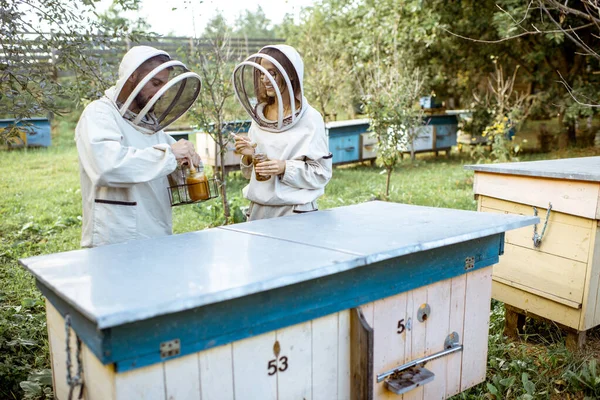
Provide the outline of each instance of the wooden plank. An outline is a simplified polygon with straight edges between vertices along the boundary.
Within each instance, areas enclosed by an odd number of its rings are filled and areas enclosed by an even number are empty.
[[[200,375],[198,353],[170,360],[164,363],[166,394],[166,400],[201,400],[200,385]]]
[[[418,310],[420,306],[428,303],[427,290],[426,286],[414,290],[409,293],[407,297],[412,297],[412,305],[409,299],[407,302],[407,314],[410,314],[411,322],[411,335],[410,352],[405,350],[406,357],[408,361],[423,357],[424,357],[426,352],[427,328],[429,322],[429,318],[421,323],[418,319]],[[403,395],[403,400],[424,400],[424,394],[423,387],[418,387]]]
[[[532,226],[522,228],[506,232],[505,237],[505,242],[534,250],[541,253],[550,254],[577,261],[587,263],[588,259],[592,232],[591,225],[591,220],[581,219],[587,222],[587,227],[583,227],[552,221],[552,212],[551,217],[539,249],[535,247],[532,239],[534,230]],[[541,234],[545,221],[546,210],[540,210],[539,214],[541,221],[538,225],[538,234]],[[485,212],[500,213],[506,213],[506,211],[483,207],[481,211]]]
[[[278,370],[276,374],[277,378],[278,399],[300,399],[311,400],[312,372],[312,343],[311,321],[295,325],[277,331],[276,336],[280,346],[280,353],[277,360]],[[336,381],[331,381],[332,386]],[[337,336],[333,332],[332,336]]]
[[[113,365],[103,365],[89,349],[84,343],[82,349],[82,359],[84,366],[85,383],[84,390],[84,398],[87,400],[111,400],[115,399],[115,384],[116,374]]]
[[[463,360],[461,376],[461,392],[469,388],[484,381],[486,374],[490,309],[491,284],[492,267],[487,267],[467,274],[465,301],[465,311],[463,345]]]
[[[350,322],[350,316],[351,310],[345,310],[338,313],[338,372],[337,387],[338,399],[349,399],[351,396],[351,361]]]
[[[600,220],[600,192],[599,190],[598,196],[596,210],[596,214],[595,218],[596,220]],[[600,221],[599,222],[600,224]]]
[[[594,326],[594,318],[597,306],[597,299],[599,283],[599,276],[598,272],[595,273],[593,266],[594,252],[595,248],[599,245],[597,237],[597,229],[591,229],[591,236],[588,247],[588,259],[584,286],[581,317],[578,331],[584,331]]]
[[[582,303],[587,264],[539,252],[510,244],[505,244],[505,253],[498,264],[494,268],[494,278],[501,278],[510,283],[518,284],[521,289],[527,287],[537,290],[536,294],[544,296],[556,301],[560,298],[567,300],[566,305],[573,304],[578,306]]]
[[[525,204],[484,196],[480,196],[481,204],[481,208],[486,208],[503,211],[512,214],[527,216],[533,216],[533,205]],[[590,228],[593,224],[593,220],[578,216],[556,211],[553,206],[549,219],[551,224],[557,223],[584,228]],[[544,205],[545,206],[536,207],[542,224],[545,220],[548,204]]]
[[[463,329],[464,325],[465,311],[466,277],[466,273],[451,280],[450,304],[448,333],[456,332],[459,336],[459,343],[464,344],[464,333]],[[446,375],[446,397],[450,397],[461,392],[460,388],[462,367],[462,352],[458,352],[447,356]]]
[[[264,334],[239,341],[233,343],[233,357],[234,399],[277,399],[277,371],[276,373],[277,362],[274,350],[276,339],[276,332],[272,331]],[[275,367],[268,368],[273,364]]]
[[[233,358],[233,344],[228,344],[220,346],[198,353],[200,374],[200,381],[201,399],[205,400],[209,399],[234,400]]]
[[[427,286],[427,295],[428,303],[431,309],[431,313],[427,321],[426,348],[426,356],[445,350],[444,344],[449,332],[449,325],[451,286],[452,280],[449,279]],[[446,388],[446,376],[447,358],[443,357],[426,363],[426,368],[435,374],[434,380],[424,385],[423,389],[424,399],[441,399],[445,398]]]
[[[312,400],[327,400],[339,398],[338,393],[338,344],[339,336],[338,332],[339,314],[335,313],[330,315],[313,320],[312,325],[312,395]]]
[[[581,303],[574,302],[537,289],[509,280],[497,276],[493,276],[493,281],[502,283],[513,287],[522,291],[526,293],[530,293],[538,295],[546,298],[554,302],[570,307],[574,309],[581,309]]]
[[[406,293],[402,293],[398,295],[393,296],[374,302],[374,321],[373,325],[374,337],[374,399],[397,399],[397,395],[387,390],[383,383],[376,383],[376,375],[387,371],[405,363],[406,362],[405,347],[407,317],[406,308]]]
[[[596,182],[571,181],[543,178],[476,172],[476,177],[474,189],[475,194],[483,195],[505,200],[541,207],[547,207],[550,201],[553,206],[553,210],[592,219],[596,217],[600,186]],[[530,189],[535,186],[535,190]]]
[[[598,226],[595,233],[594,243],[592,256],[588,264],[588,268],[590,268],[591,275],[590,284],[590,295],[588,305],[593,301],[593,295],[594,291],[596,294],[594,319],[592,324],[594,327],[600,325],[600,304],[597,303],[600,302],[600,221],[598,221]],[[587,330],[589,329],[588,324],[585,324]]]
[[[373,348],[374,341],[372,324],[368,323],[367,317],[361,308],[355,308],[351,310],[350,319],[351,364],[351,400],[369,400],[373,399]],[[372,306],[366,308],[372,311]]]
[[[166,400],[164,373],[164,363],[158,363],[151,366],[116,374],[115,381],[115,386],[116,400],[129,400],[133,399],[156,400]]]
[[[54,394],[57,399],[62,400],[68,398],[69,388],[66,381],[67,372],[66,369],[66,343],[65,322],[63,318],[53,305],[46,299],[46,306],[48,337],[51,360],[51,366],[53,374],[53,380]],[[77,367],[76,360],[76,350],[77,346],[75,333],[71,328],[70,333],[70,342],[72,366],[71,372],[74,376]],[[79,395],[79,388],[76,388],[75,394]]]
[[[570,307],[553,301],[535,294],[526,292],[521,290],[494,280],[492,286],[492,297],[505,303],[559,323],[566,326],[576,329],[579,325],[581,310]]]

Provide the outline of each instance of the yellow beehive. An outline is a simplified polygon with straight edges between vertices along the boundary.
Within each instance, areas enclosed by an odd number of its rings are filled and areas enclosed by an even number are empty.
[[[503,164],[467,166],[475,171],[474,188],[479,211],[485,212],[533,215],[535,206],[541,220],[535,231],[531,226],[506,233],[505,241],[505,254],[493,272],[493,297],[509,305],[508,310],[521,314],[528,313],[553,321],[570,329],[567,344],[580,346],[585,338],[585,331],[600,324],[599,288],[600,272],[600,236],[599,232],[600,208],[600,157],[579,158]],[[546,228],[538,247],[534,243],[534,234],[541,237],[545,224]],[[514,321],[507,317],[507,327],[512,330]]]

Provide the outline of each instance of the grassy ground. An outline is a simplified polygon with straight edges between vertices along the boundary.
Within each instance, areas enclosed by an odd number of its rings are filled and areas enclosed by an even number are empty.
[[[60,120],[54,131],[64,133],[53,137],[53,147],[49,149],[6,152],[0,153],[0,292],[0,399],[51,397],[48,376],[49,360],[43,301],[31,277],[17,263],[18,258],[70,250],[79,248],[81,224],[81,210],[77,156],[72,139],[73,123]],[[600,394],[600,373],[591,362],[600,352],[600,333],[593,331],[590,336],[590,344],[582,354],[572,354],[565,350],[560,332],[553,327],[531,323],[526,334],[529,342],[512,342],[502,336],[504,320],[502,303],[493,302],[490,331],[488,373],[487,382],[458,396],[467,399],[495,398],[500,399],[567,399],[598,398]],[[413,204],[475,210],[472,192],[473,174],[463,169],[463,165],[471,162],[466,155],[434,158],[424,154],[413,165],[406,160],[393,175],[389,200]],[[361,165],[336,167],[333,178],[320,202],[321,209],[357,203],[380,197],[385,185],[385,176],[379,169]],[[214,200],[201,206],[175,207],[174,212],[174,229],[176,233],[203,229],[220,223],[220,204]],[[522,159],[557,158],[600,154],[598,149],[576,149],[567,151],[523,156]],[[245,181],[234,172],[228,182],[234,211],[246,205],[240,193]]]

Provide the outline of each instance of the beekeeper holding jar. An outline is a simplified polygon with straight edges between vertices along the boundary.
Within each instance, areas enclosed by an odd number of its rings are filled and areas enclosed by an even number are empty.
[[[324,122],[320,113],[309,105],[303,94],[303,62],[300,55],[293,47],[286,45],[265,46],[257,53],[250,56],[236,67],[233,74],[233,80],[236,97],[253,120],[247,137],[237,136],[235,140],[236,151],[242,154],[241,171],[250,182],[243,190],[243,195],[251,201],[247,217],[251,221],[313,211],[317,211],[317,199],[321,196],[332,175],[332,156],[329,151]]]
[[[78,151],[83,212],[81,247],[92,247],[172,234],[172,218],[167,177],[182,163],[198,165],[201,160],[191,143],[185,140],[176,141],[165,133],[164,129],[184,114],[197,99],[201,87],[200,76],[189,71],[183,63],[171,59],[167,53],[148,46],[136,46],[129,50],[123,58],[119,68],[119,76],[115,86],[108,89],[103,97],[90,103],[84,110],[76,127],[75,138]]]

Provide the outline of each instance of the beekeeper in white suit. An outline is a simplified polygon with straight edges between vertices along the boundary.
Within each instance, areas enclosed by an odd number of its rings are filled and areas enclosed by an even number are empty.
[[[182,63],[172,60],[167,53],[147,46],[137,46],[129,50],[122,60],[116,85],[108,89],[103,97],[89,104],[84,110],[76,127],[75,139],[79,156],[81,189],[83,208],[82,247],[92,247],[172,234],[172,217],[170,199],[168,191],[168,175],[174,172],[179,163],[199,163],[200,159],[191,143],[185,140],[175,141],[162,130],[180,117],[190,108],[198,96],[201,85],[199,76],[189,71]]]
[[[293,47],[286,45],[274,45],[265,47],[238,65],[233,72],[234,90],[239,101],[253,120],[247,138],[236,136],[236,150],[243,155],[241,162],[241,170],[250,183],[243,190],[244,196],[251,201],[248,213],[248,220],[264,219],[317,210],[317,199],[323,195],[325,187],[332,175],[332,156],[329,151],[324,122],[320,113],[309,105],[303,94],[303,62],[300,55]],[[262,161],[257,157],[258,153],[265,154],[269,161]],[[253,168],[253,159],[258,162]]]

